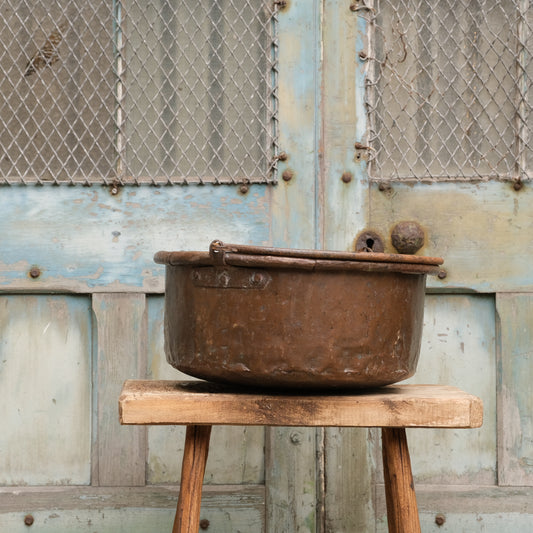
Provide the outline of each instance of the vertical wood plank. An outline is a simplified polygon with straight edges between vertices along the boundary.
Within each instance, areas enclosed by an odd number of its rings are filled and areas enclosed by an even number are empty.
[[[317,451],[316,444],[316,430],[312,428],[290,428],[268,427],[267,431],[265,464],[266,502],[266,533],[294,532],[307,533],[317,533],[317,518],[316,514],[317,498],[317,485],[315,460]]]
[[[372,527],[374,519],[373,492],[373,451],[370,431],[364,428],[326,428],[325,449],[325,533],[348,533],[362,531],[369,531]]]
[[[496,483],[497,442],[496,425],[496,393],[495,304],[493,295],[465,294],[432,294],[426,296],[421,352],[416,374],[405,383],[433,383],[453,385],[481,398],[483,402],[484,418],[482,428],[468,430],[426,429],[410,429],[408,435],[412,457],[412,467],[417,483],[461,485],[466,484],[488,485]]]
[[[498,321],[498,361],[497,398],[499,443],[498,448],[498,484],[505,486],[533,486],[533,393],[533,294],[527,293],[497,294],[496,305]]]
[[[405,428],[382,428],[382,449],[387,511],[387,519],[390,533],[421,533],[415,492]]]
[[[94,378],[96,385],[96,431],[93,456],[92,484],[103,486],[139,486],[145,483],[146,427],[124,427],[119,424],[117,402],[123,382],[128,378],[145,377],[146,359],[146,331],[145,294],[119,294],[93,294],[93,310],[95,318],[96,352],[96,361]]]
[[[87,297],[58,295],[2,295],[0,299],[0,390],[3,398],[0,404],[0,485],[90,484],[91,434],[90,416],[91,410],[91,369],[90,302]]]

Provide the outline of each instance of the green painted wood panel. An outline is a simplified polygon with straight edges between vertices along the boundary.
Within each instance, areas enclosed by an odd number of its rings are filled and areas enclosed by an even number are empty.
[[[370,185],[370,226],[380,232],[385,238],[388,251],[394,251],[390,242],[390,232],[396,223],[406,220],[416,220],[426,231],[426,245],[418,252],[424,255],[439,256],[445,259],[444,268],[448,274],[446,278],[441,280],[435,277],[428,278],[428,286],[439,289],[454,290],[472,289],[481,292],[517,292],[530,290],[532,282],[531,269],[533,258],[533,241],[526,237],[533,231],[533,189],[527,185],[517,192],[511,184],[499,182],[480,182],[476,183],[458,183],[408,184],[393,183],[388,190],[380,191],[376,184]]]
[[[495,313],[494,298],[490,295],[426,295],[424,326],[420,358],[415,376],[406,382],[451,384],[482,398],[484,410],[484,419],[482,428],[469,430],[429,429],[411,429],[406,432],[410,446],[413,472],[417,483],[490,485],[496,483],[496,451],[497,445],[496,422],[496,392]]]
[[[96,363],[94,378],[96,385],[94,412],[95,435],[92,466],[92,484],[106,486],[128,486],[145,485],[145,475],[146,427],[120,426],[117,413],[117,399],[120,394],[124,380],[144,377],[146,364],[146,298],[144,294],[94,294],[91,302],[94,316],[95,359]]]
[[[123,487],[119,489],[100,488],[84,489],[75,488],[69,489],[58,487],[53,491],[41,491],[30,488],[21,487],[15,492],[0,488],[0,531],[14,533],[34,530],[47,533],[55,533],[59,531],[97,533],[169,533],[172,528],[178,494],[177,487],[137,488]],[[244,489],[227,487],[205,488],[202,501],[201,518],[209,521],[208,531],[219,533],[261,533],[264,529],[264,486],[249,486]],[[26,515],[31,515],[35,520],[30,530],[23,522]]]
[[[0,388],[3,400],[0,404],[0,417],[3,429],[0,433],[0,484],[12,485],[79,484],[90,484],[91,430],[91,334],[90,301],[87,297],[40,295],[0,295]]]
[[[533,294],[521,293],[523,294],[498,294],[496,300],[498,323],[498,426],[499,444],[498,467],[498,480],[501,485],[522,486],[533,486],[533,381]]]

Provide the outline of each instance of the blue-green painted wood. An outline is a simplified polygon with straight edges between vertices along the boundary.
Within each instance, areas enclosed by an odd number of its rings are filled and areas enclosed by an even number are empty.
[[[0,485],[90,484],[91,434],[91,333],[90,300],[85,296],[21,295],[0,295],[0,390],[3,398],[0,404],[0,419],[2,423],[0,434]]]
[[[498,400],[498,426],[499,432],[498,479],[500,484],[506,486],[533,486],[533,396],[532,392],[533,364],[533,294],[529,293],[497,294],[496,305],[498,320],[498,378],[497,382]]]
[[[153,262],[153,254],[160,249],[177,250],[207,249],[210,242],[216,238],[232,242],[267,244],[270,238],[269,219],[269,190],[264,186],[251,187],[247,195],[239,194],[238,188],[225,186],[143,187],[125,187],[115,196],[106,187],[53,187],[13,186],[2,188],[0,196],[0,222],[2,229],[2,257],[0,261],[0,289],[7,290],[43,291],[57,290],[81,292],[116,291],[163,292],[164,269]],[[29,270],[37,266],[42,272],[38,278],[30,278]]]

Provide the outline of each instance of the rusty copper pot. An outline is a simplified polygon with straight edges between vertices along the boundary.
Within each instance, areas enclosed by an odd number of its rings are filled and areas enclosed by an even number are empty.
[[[292,389],[362,388],[386,385],[408,378],[415,372],[420,350],[426,274],[437,272],[442,259],[407,255],[296,250],[230,245],[214,240],[208,252],[157,252],[155,261],[166,265],[165,342],[168,363],[187,374],[215,382]]]

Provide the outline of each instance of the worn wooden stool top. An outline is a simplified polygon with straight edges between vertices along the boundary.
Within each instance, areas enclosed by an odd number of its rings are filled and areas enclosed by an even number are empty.
[[[482,403],[480,399],[455,387],[436,385],[396,385],[359,393],[307,393],[299,394],[277,393],[222,386],[199,381],[172,381],[130,380],[125,382],[119,401],[120,420],[122,424],[230,425],[373,427],[427,427],[472,428],[482,426]]]
[[[381,427],[384,475],[389,533],[421,533],[405,427],[478,428],[482,423],[482,400],[453,387],[436,385],[398,385],[357,393],[278,393],[216,385],[199,381],[168,381],[134,380],[125,382],[119,401],[120,421],[124,424],[170,424],[187,425],[179,499],[172,533],[197,533],[199,524],[202,486],[212,425],[319,426]]]

